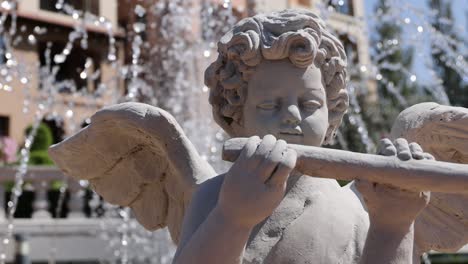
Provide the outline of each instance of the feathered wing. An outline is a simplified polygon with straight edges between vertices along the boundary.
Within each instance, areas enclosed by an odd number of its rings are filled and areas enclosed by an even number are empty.
[[[404,137],[409,141],[418,142],[425,151],[434,155],[437,160],[458,163],[468,163],[468,108],[444,106],[433,103],[421,103],[405,110],[399,115],[392,129],[392,138]],[[428,206],[419,215],[415,223],[415,238],[417,247],[423,252],[431,250],[450,252],[455,252],[468,243],[468,195],[437,193],[433,192]]]
[[[92,116],[91,124],[66,140],[51,147],[49,153],[56,164],[63,172],[77,180],[81,179],[89,181],[93,189],[107,201],[114,204],[131,207],[137,219],[146,229],[153,230],[168,226],[173,239],[177,244],[185,210],[190,202],[192,194],[198,184],[215,175],[215,171],[206,161],[201,158],[174,118],[165,111],[149,105],[137,103],[124,103],[102,109]]]

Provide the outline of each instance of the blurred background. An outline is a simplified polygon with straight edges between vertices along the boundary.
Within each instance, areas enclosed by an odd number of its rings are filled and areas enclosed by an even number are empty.
[[[216,42],[239,19],[259,13],[290,8],[306,8],[318,13],[343,43],[348,54],[350,107],[332,147],[360,152],[374,153],[377,140],[387,135],[398,113],[415,103],[433,101],[443,104],[468,107],[467,41],[468,7],[466,0],[231,0],[0,0],[0,205],[0,263],[170,263],[174,248],[166,231],[146,232],[134,221],[129,210],[110,205],[89,189],[86,181],[75,182],[67,178],[55,168],[46,151],[51,144],[59,142],[88,124],[93,113],[104,106],[127,101],[144,102],[166,109],[175,116],[199,151],[221,173],[227,165],[220,161],[220,148],[227,136],[213,121],[208,100],[208,89],[203,83],[203,71],[216,57]],[[436,252],[423,256],[422,263],[468,263],[468,249],[455,254],[441,254]]]

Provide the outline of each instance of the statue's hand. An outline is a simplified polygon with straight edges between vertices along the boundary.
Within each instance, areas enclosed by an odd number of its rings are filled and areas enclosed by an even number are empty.
[[[273,210],[277,207],[283,198],[285,193],[287,180],[291,171],[293,170],[296,164],[297,154],[293,149],[287,148],[287,143],[283,140],[277,140],[273,135],[267,135],[261,140],[258,136],[251,137],[238,158],[226,175],[220,192],[217,206],[218,210],[222,212],[224,216],[238,224],[249,227],[254,226],[272,214]]]
[[[386,225],[406,226],[410,225],[421,211],[429,202],[430,196],[430,192],[424,192],[402,189],[382,184],[360,180],[356,180],[356,185],[363,197],[366,204],[371,222],[377,222]],[[389,139],[386,138],[381,140],[378,152],[378,154],[388,156],[397,156],[400,160],[405,161],[412,159],[420,160],[425,159],[435,159],[428,153],[424,153],[421,147],[416,143],[409,143],[403,138],[397,138],[393,144]]]

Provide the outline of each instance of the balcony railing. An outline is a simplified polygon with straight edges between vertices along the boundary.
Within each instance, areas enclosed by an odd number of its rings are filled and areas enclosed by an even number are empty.
[[[31,166],[24,179],[32,188],[34,195],[32,203],[32,213],[30,218],[13,218],[14,233],[26,235],[30,250],[30,259],[35,263],[100,263],[104,260],[119,259],[117,252],[120,246],[120,230],[123,224],[123,220],[119,218],[91,218],[87,217],[84,209],[86,201],[85,196],[86,187],[78,182],[65,177],[60,170],[54,167]],[[0,226],[0,238],[2,239],[6,236],[7,227],[9,223],[6,218],[6,193],[5,188],[7,184],[14,181],[16,168],[10,167],[0,167]],[[48,197],[53,181],[66,181],[68,185],[68,198],[64,207],[68,209],[65,217],[53,217],[54,208],[51,208],[51,203]],[[154,243],[162,251],[158,253],[161,258],[160,263],[170,263],[162,259],[172,255],[174,248],[166,231],[153,233]],[[13,240],[6,247],[7,260],[12,262],[15,251]],[[134,219],[130,219],[127,224],[131,226],[138,226]],[[158,256],[152,255],[153,259]],[[54,262],[50,262],[53,258]]]

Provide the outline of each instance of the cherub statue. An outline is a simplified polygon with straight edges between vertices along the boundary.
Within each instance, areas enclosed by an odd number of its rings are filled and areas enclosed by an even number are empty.
[[[428,193],[417,190],[406,190],[364,180],[340,188],[331,169],[329,179],[307,176],[295,167],[299,156],[292,144],[318,147],[332,139],[348,107],[348,95],[346,89],[346,57],[343,46],[336,37],[326,30],[323,21],[313,13],[303,10],[287,10],[267,15],[258,15],[241,21],[221,39],[218,45],[219,58],[206,70],[205,81],[210,90],[210,98],[214,119],[231,137],[249,137],[237,159],[227,172],[219,175],[201,158],[173,117],[163,110],[145,104],[127,103],[106,108],[94,114],[90,125],[50,150],[51,157],[65,173],[75,178],[89,180],[91,186],[109,202],[131,207],[138,221],[150,230],[168,226],[173,239],[179,246],[173,263],[411,263],[415,257],[413,250],[414,238],[414,221],[430,200]],[[421,159],[430,158],[417,144],[398,138],[393,142],[387,139],[382,141],[381,154],[396,162],[429,164]],[[355,173],[370,174],[363,162]],[[350,159],[357,154],[346,153]]]

